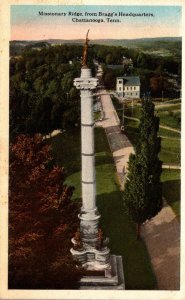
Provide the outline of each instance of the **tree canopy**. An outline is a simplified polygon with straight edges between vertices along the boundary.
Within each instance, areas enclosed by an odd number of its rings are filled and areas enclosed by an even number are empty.
[[[77,283],[81,275],[81,270],[76,268],[75,263],[70,255],[71,239],[77,229],[78,225],[77,212],[79,207],[77,203],[71,201],[71,196],[74,188],[64,185],[65,177],[64,170],[54,165],[50,152],[50,146],[43,142],[40,135],[29,137],[25,135],[18,135],[14,143],[10,145],[10,177],[9,188],[10,192],[9,196],[9,288],[14,289],[72,289],[77,287]]]
[[[162,163],[159,159],[158,156],[160,149],[160,137],[158,137],[159,119],[154,113],[154,105],[149,97],[142,100],[142,106],[139,129],[138,141],[135,150],[135,154],[131,154],[129,161],[128,172],[123,195],[123,200],[124,206],[127,212],[138,226],[138,230],[141,224],[155,216],[162,208],[162,186],[160,181],[160,177],[162,170]],[[138,235],[139,237],[139,230]]]
[[[79,90],[73,88],[73,79],[80,76],[82,45],[58,45],[52,46],[47,43],[37,43],[34,45],[27,45],[19,55],[12,56],[10,60],[10,133],[12,137],[19,133],[27,133],[31,134],[38,133],[47,134],[53,130],[75,126],[80,124],[80,101]],[[93,77],[95,74],[95,68],[93,62],[94,58],[104,65],[103,69],[104,71],[103,78],[106,88],[115,89],[116,81],[116,77],[125,75],[140,76],[141,84],[141,93],[151,91],[153,96],[161,97],[163,89],[166,97],[179,96],[179,90],[168,84],[168,79],[169,73],[173,73],[179,80],[181,71],[181,62],[180,57],[176,56],[165,57],[153,55],[137,49],[116,46],[94,45],[89,46],[88,66],[92,69]],[[123,65],[123,58],[124,56],[132,60],[133,66],[132,71],[127,65]],[[111,69],[109,65],[117,65],[117,69]]]
[[[50,132],[55,129],[61,128],[65,128],[69,125],[70,127],[80,123],[80,104],[79,91],[73,87],[73,78],[80,76],[80,62],[82,50],[82,46],[70,46],[65,45],[61,46],[52,46],[42,47],[39,51],[35,49],[26,48],[24,52],[19,56],[12,57],[10,61],[10,131],[11,135],[15,135],[17,133],[41,133],[45,134]],[[70,114],[71,111],[76,113]]]

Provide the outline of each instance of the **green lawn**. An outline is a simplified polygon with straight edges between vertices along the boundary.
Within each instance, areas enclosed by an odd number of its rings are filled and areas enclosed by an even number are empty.
[[[125,118],[124,122],[125,128],[125,133],[128,137],[132,144],[133,145],[135,146],[137,142],[138,138],[138,128],[139,122],[134,120],[132,120]]]
[[[159,157],[165,164],[176,164],[180,165],[180,134],[175,132],[170,131],[165,129],[160,129],[158,134],[162,136],[161,141],[161,149]],[[133,145],[136,145],[138,138],[138,128],[139,122],[125,118],[125,132],[129,139]]]
[[[159,106],[156,107],[156,110],[161,112],[162,111],[170,111],[177,110],[181,110],[181,103],[175,103],[169,102],[171,103],[165,104],[165,106],[162,105],[161,107]]]
[[[161,106],[156,107],[156,110],[157,114],[160,118],[160,124],[166,126],[173,127],[171,128],[179,129],[180,131],[181,125],[181,105],[182,104],[178,103],[171,105],[173,103],[170,103],[168,107],[168,105],[160,107]]]
[[[163,183],[163,195],[164,197],[171,206],[178,218],[180,218],[180,170],[169,170],[165,169],[162,173],[161,180]]]
[[[180,133],[171,131],[166,129],[160,128],[159,130],[159,134],[161,137],[161,149],[159,157],[165,164],[175,164],[180,165]],[[180,216],[180,170],[170,170],[163,169],[161,179],[163,183],[163,195],[171,206],[178,217]],[[125,132],[132,144],[136,145],[138,138],[138,129],[139,121],[132,120],[125,118],[124,122],[125,126]],[[167,106],[166,108],[161,108],[160,110],[162,121],[160,118],[160,124],[163,120],[163,124],[171,127],[178,128],[175,117],[170,116],[166,110]],[[134,117],[139,118],[140,107],[135,107],[132,115],[130,110],[125,110],[125,115]],[[121,117],[121,113],[118,109],[118,116]],[[172,117],[172,123],[169,122]],[[181,106],[177,106],[174,108],[178,108]],[[116,100],[114,98],[114,103]]]
[[[97,202],[98,208],[102,216],[101,223],[106,235],[110,238],[110,245],[111,253],[122,255],[126,285],[126,289],[155,289],[156,283],[146,248],[142,240],[137,241],[136,238],[135,226],[124,212],[122,202],[122,195],[119,189],[113,160],[103,128],[95,128],[96,160],[97,195]],[[76,187],[73,199],[79,200],[81,196],[80,180],[81,176],[80,171],[80,135],[78,131],[62,133],[51,139],[51,142],[54,156],[59,165],[64,166],[67,171],[67,183],[71,184]]]
[[[67,177],[66,183],[70,185],[75,187],[75,190],[73,195],[73,199],[76,199],[81,197],[81,187],[80,183],[81,175],[81,160],[80,153],[81,153],[80,149],[81,145],[79,129],[74,129],[76,130],[61,133],[51,139],[52,143],[52,147],[53,155],[56,161],[57,165],[64,167]]]
[[[174,139],[172,138],[179,139],[180,141],[181,135],[181,134],[177,132],[171,131],[163,128],[159,128],[159,135],[161,136],[168,137]]]
[[[181,99],[179,98],[177,99],[167,100],[170,104],[174,104],[179,103],[181,104]],[[165,102],[166,102],[165,98],[164,101]]]
[[[161,107],[158,106],[156,109],[157,114],[160,118],[160,125],[168,126],[180,130],[181,124],[181,104],[179,103],[177,103],[172,106],[170,105],[169,107],[168,105]],[[124,112],[126,116],[131,117],[140,118],[140,116],[141,106],[134,106],[133,108],[130,106],[126,105],[125,108]],[[122,104],[119,103],[118,99],[112,96],[113,103],[115,108],[116,108],[120,120],[122,120]]]
[[[159,132],[160,134],[163,133],[161,140],[161,150],[159,156],[160,159],[166,164],[176,164],[180,165],[180,139],[176,136],[180,135],[178,133],[174,133],[167,130],[164,130]],[[125,119],[125,132],[128,137],[133,145],[136,145],[138,137],[138,127],[139,123],[136,121]]]
[[[155,105],[162,104],[177,104],[177,103],[181,104],[181,99],[179,98],[175,99],[165,98],[161,99],[163,98],[153,98],[153,101]]]
[[[172,127],[172,128],[180,130],[181,126],[180,117],[181,119],[180,112],[179,113],[179,114],[174,113],[171,111],[167,111],[167,110],[165,111],[158,111],[158,115],[160,118],[160,125],[169,126],[167,127]]]
[[[161,149],[159,157],[163,162],[163,163],[170,164],[175,164],[180,165],[180,139],[162,138],[161,141]]]

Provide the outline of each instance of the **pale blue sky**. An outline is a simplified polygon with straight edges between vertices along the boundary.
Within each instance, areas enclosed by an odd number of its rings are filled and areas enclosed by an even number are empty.
[[[80,38],[84,37],[84,32],[89,27],[93,33],[93,38],[134,38],[164,36],[181,36],[181,6],[101,6],[103,5],[97,6],[89,5],[83,6],[43,5],[11,5],[11,12],[12,39],[31,39],[54,38],[75,38],[74,31],[76,32],[76,38]],[[127,13],[152,13],[155,17],[123,17],[118,19],[122,22],[118,23],[76,23],[72,22],[72,17],[66,16],[65,17],[59,16],[40,16],[38,11],[49,12],[64,12],[68,14],[70,12],[81,12],[85,15],[85,12],[93,13],[104,12],[113,12],[118,14],[118,12]],[[86,18],[85,16],[78,18]],[[82,32],[82,36],[78,35]]]

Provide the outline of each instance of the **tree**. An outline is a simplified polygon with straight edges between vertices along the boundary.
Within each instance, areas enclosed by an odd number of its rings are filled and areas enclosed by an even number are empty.
[[[150,78],[150,86],[152,93],[154,96],[158,96],[161,95],[161,91],[163,90],[163,77],[159,75],[160,76],[154,76]]]
[[[74,188],[64,185],[64,170],[54,165],[51,157],[49,145],[43,142],[40,135],[31,138],[25,135],[19,135],[16,139],[14,143],[10,145],[10,179],[9,186],[10,190],[9,207],[9,288],[18,289],[72,289],[77,287],[77,283],[81,275],[81,269],[77,269],[73,260],[70,254],[71,238],[77,229],[78,225],[77,215],[78,207],[77,203],[71,201],[71,196]]]
[[[142,106],[139,129],[138,140],[135,150],[135,154],[130,155],[128,167],[128,173],[125,185],[125,189],[123,195],[123,200],[125,209],[137,226],[137,238],[140,238],[140,230],[141,224],[155,216],[162,208],[162,186],[160,181],[160,177],[162,169],[162,163],[159,159],[158,156],[160,149],[160,137],[157,135],[159,127],[159,119],[154,112],[154,105],[151,100],[148,98],[142,100]]]
[[[113,61],[113,57],[111,53],[108,53],[106,56],[105,63],[107,64],[111,64]]]
[[[73,86],[73,79],[79,76],[80,70],[80,63],[79,58],[74,61],[71,66],[68,61],[75,57],[81,57],[82,46],[68,45],[63,45],[50,47],[42,45],[40,51],[39,51],[30,47],[25,49],[19,58],[12,57],[10,61],[10,127],[11,137],[15,136],[18,133],[41,133],[45,134],[50,132],[55,129],[61,128],[61,124],[66,124],[67,127],[74,127],[77,122],[71,122],[70,110],[74,116],[74,109],[77,121],[80,116],[79,103],[72,106],[72,101],[67,101],[72,99],[78,100],[79,98],[79,91],[74,94],[74,91],[71,98],[71,89]],[[68,117],[63,120],[63,115],[65,112]]]
[[[110,69],[108,69],[104,68],[103,79],[104,84],[106,88],[111,89],[115,87],[116,78],[113,71]]]

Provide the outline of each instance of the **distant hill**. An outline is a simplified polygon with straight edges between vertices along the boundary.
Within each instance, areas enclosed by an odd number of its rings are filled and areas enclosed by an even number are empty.
[[[158,37],[154,38],[150,38],[128,39],[100,39],[90,40],[90,44],[94,44],[112,46],[118,46],[130,48],[137,48],[143,50],[152,50],[165,49],[176,48],[181,49],[182,38],[180,37]],[[14,55],[18,53],[21,53],[24,47],[28,47],[32,48],[41,47],[51,45],[75,44],[83,44],[85,40],[81,39],[70,40],[60,39],[48,39],[44,40],[32,40],[28,41],[20,40],[14,40],[10,41],[10,46],[11,52]]]
[[[170,42],[181,42],[181,37],[158,37],[156,38],[149,38],[131,39],[106,39],[92,40],[91,43],[96,44],[112,45],[119,46],[124,46],[130,48],[135,47],[139,47],[143,45],[144,44],[153,44],[157,42],[163,43]]]
[[[91,40],[91,43],[94,44],[117,45],[115,46],[121,45],[121,46],[125,45],[125,46],[149,42],[149,43],[154,42],[175,42],[180,41],[183,39],[180,37],[158,37],[154,38],[148,38],[128,39],[99,39]],[[9,43],[13,44],[26,45],[37,43],[40,42],[45,42],[51,44],[80,44],[84,43],[84,40],[82,39],[69,40],[59,39],[47,39],[45,40],[36,41],[30,40],[31,41],[17,40],[13,40]]]

